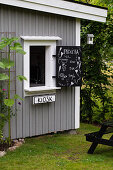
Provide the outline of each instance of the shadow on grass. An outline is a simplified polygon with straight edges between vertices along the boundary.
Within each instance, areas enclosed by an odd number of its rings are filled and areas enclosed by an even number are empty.
[[[95,151],[96,154],[100,154],[105,153],[110,154],[111,153],[113,157],[113,148],[111,147],[109,148],[100,148],[96,150]],[[97,145],[97,147],[98,147],[98,146]]]
[[[111,147],[108,148],[108,147],[105,147],[105,148],[98,148],[98,146],[97,146],[97,149],[94,151],[94,153],[92,154],[91,155],[103,156],[108,158],[113,158],[113,148]],[[90,155],[90,154],[89,155]]]

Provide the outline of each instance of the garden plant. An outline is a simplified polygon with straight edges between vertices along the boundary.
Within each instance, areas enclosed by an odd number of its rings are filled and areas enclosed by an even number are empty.
[[[0,137],[2,137],[3,129],[4,125],[7,120],[8,124],[8,133],[9,131],[8,143],[10,146],[11,142],[11,116],[16,114],[14,113],[16,109],[13,108],[16,99],[23,100],[18,94],[15,94],[11,99],[11,68],[14,67],[15,62],[11,60],[11,52],[14,51],[16,56],[16,53],[22,54],[24,55],[25,53],[23,49],[21,44],[18,42],[16,42],[20,39],[16,37],[8,38],[2,37],[4,38],[1,38],[0,46],[0,50],[3,51],[7,49],[8,49],[8,58],[1,58],[0,65],[0,67],[2,71],[2,73],[0,73],[0,81],[1,81],[5,82],[2,84],[5,84],[7,79],[8,83],[8,89],[4,89],[3,86],[0,90],[1,97],[0,102],[1,107],[0,111],[0,115],[1,119],[0,131],[1,136]],[[21,75],[17,75],[17,79],[20,81],[25,80],[27,79],[25,77]],[[8,70],[8,74],[7,74],[3,72],[7,69]],[[7,91],[7,96],[5,96],[5,92]]]
[[[8,115],[7,114],[8,108],[4,103],[4,99],[6,96],[6,89],[0,89],[0,141],[1,145],[4,141],[2,140],[3,138],[3,129],[5,124],[8,119]]]

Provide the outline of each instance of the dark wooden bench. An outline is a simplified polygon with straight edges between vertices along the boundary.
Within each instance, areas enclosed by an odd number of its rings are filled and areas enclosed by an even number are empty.
[[[93,153],[96,148],[98,144],[108,145],[109,146],[113,146],[113,136],[112,134],[109,140],[107,139],[102,139],[102,137],[104,134],[113,133],[113,121],[108,121],[110,122],[106,122],[102,124],[100,129],[99,131],[87,134],[85,134],[86,138],[86,140],[92,142],[92,144],[88,151],[89,154],[93,154]]]

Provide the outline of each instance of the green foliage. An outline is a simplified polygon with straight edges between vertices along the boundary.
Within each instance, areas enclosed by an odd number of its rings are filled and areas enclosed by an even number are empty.
[[[0,68],[4,70],[4,69],[8,69],[8,75],[4,74],[6,73],[1,73],[0,75],[0,79],[1,81],[8,80],[8,90],[7,88],[8,97],[4,99],[4,105],[8,108],[7,113],[8,111],[8,116],[7,114],[8,119],[6,120],[8,120],[9,130],[9,138],[8,136],[9,142],[9,146],[11,143],[11,122],[10,118],[11,120],[11,115],[15,115],[15,113],[12,113],[12,107],[14,106],[15,102],[15,100],[20,99],[18,100],[23,100],[20,96],[16,94],[11,98],[10,97],[11,94],[10,89],[11,73],[10,71],[11,67],[14,67],[14,63],[15,62],[11,61],[10,56],[12,51],[15,51],[15,53],[24,54],[25,54],[24,50],[23,50],[22,46],[19,42],[15,42],[20,39],[16,37],[8,38],[3,37],[1,40],[3,40],[0,43],[0,50],[4,50],[5,47],[7,47],[8,51],[8,58],[2,59],[1,58],[0,64]],[[25,80],[27,79],[23,76],[20,75],[16,77],[18,77],[18,80],[23,81],[21,80]],[[5,115],[1,113],[2,120],[4,117],[5,119]],[[2,102],[3,104],[3,101]]]
[[[7,69],[6,68],[8,69],[12,67],[14,67],[14,61],[9,60],[11,61],[8,60],[10,59],[5,58],[1,60],[3,61],[1,62],[0,62],[2,66],[1,69],[3,66],[3,69]]]
[[[7,75],[3,73],[1,74],[0,72],[0,80],[4,81],[2,80],[8,80],[9,79],[8,75]]]
[[[112,42],[113,36],[113,9],[110,7],[112,6],[111,1],[91,0],[90,1],[90,3],[97,5],[107,6],[109,10],[108,11],[107,23],[98,23],[96,22],[83,20],[82,23],[82,46],[83,52],[82,56],[83,56],[82,60],[83,74],[83,84],[81,92],[81,117],[82,121],[87,121],[91,123],[93,122],[100,123],[105,120],[113,118],[113,98],[109,94],[111,84],[110,80],[112,79],[112,69],[111,65],[106,64],[112,61],[113,59],[113,40]],[[94,45],[88,45],[86,44],[87,40],[87,34],[91,34],[93,33],[94,35]]]
[[[22,99],[19,95],[15,94],[14,97],[14,99],[19,99],[23,101],[23,97]]]
[[[6,106],[10,107],[14,105],[14,99],[4,99],[4,102]]]
[[[4,103],[4,99],[6,96],[6,92],[4,91],[0,88],[0,143],[4,142],[3,141],[3,128],[5,124],[5,123],[8,119],[8,115],[7,114],[8,108]]]
[[[7,46],[10,46],[11,48],[12,43],[15,43],[13,42],[19,40],[19,38],[15,37],[10,38],[2,37],[1,39],[2,41],[0,43],[0,50],[1,50]]]
[[[21,44],[17,42],[13,44],[14,45],[10,47],[11,50],[16,51],[16,53],[24,54],[25,56],[26,52],[24,52]]]
[[[0,68],[5,69],[5,66],[3,62],[0,62]]]
[[[17,79],[20,81],[27,80],[27,78],[25,76],[19,75],[18,74]]]

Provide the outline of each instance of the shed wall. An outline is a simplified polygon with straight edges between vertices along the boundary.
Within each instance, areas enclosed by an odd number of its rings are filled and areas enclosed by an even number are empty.
[[[52,103],[41,104],[33,105],[32,102],[32,97],[25,97],[24,101],[20,107],[17,103],[18,112],[16,116],[12,118],[12,124],[11,128],[12,134],[12,138],[18,138],[39,135],[44,134],[52,132],[67,130],[75,128],[75,88],[63,88],[56,91],[56,101]],[[45,13],[29,10],[18,8],[2,5],[0,5],[0,32],[15,32],[17,37],[22,36],[58,36],[62,38],[62,41],[58,41],[57,45],[76,45],[76,20],[73,18],[66,17],[58,15],[53,15]],[[23,74],[23,58],[21,55],[16,57],[16,74]],[[23,86],[21,82],[16,82],[16,93],[23,97],[24,97],[23,92]],[[8,127],[6,124],[5,131],[5,135],[8,136]]]

